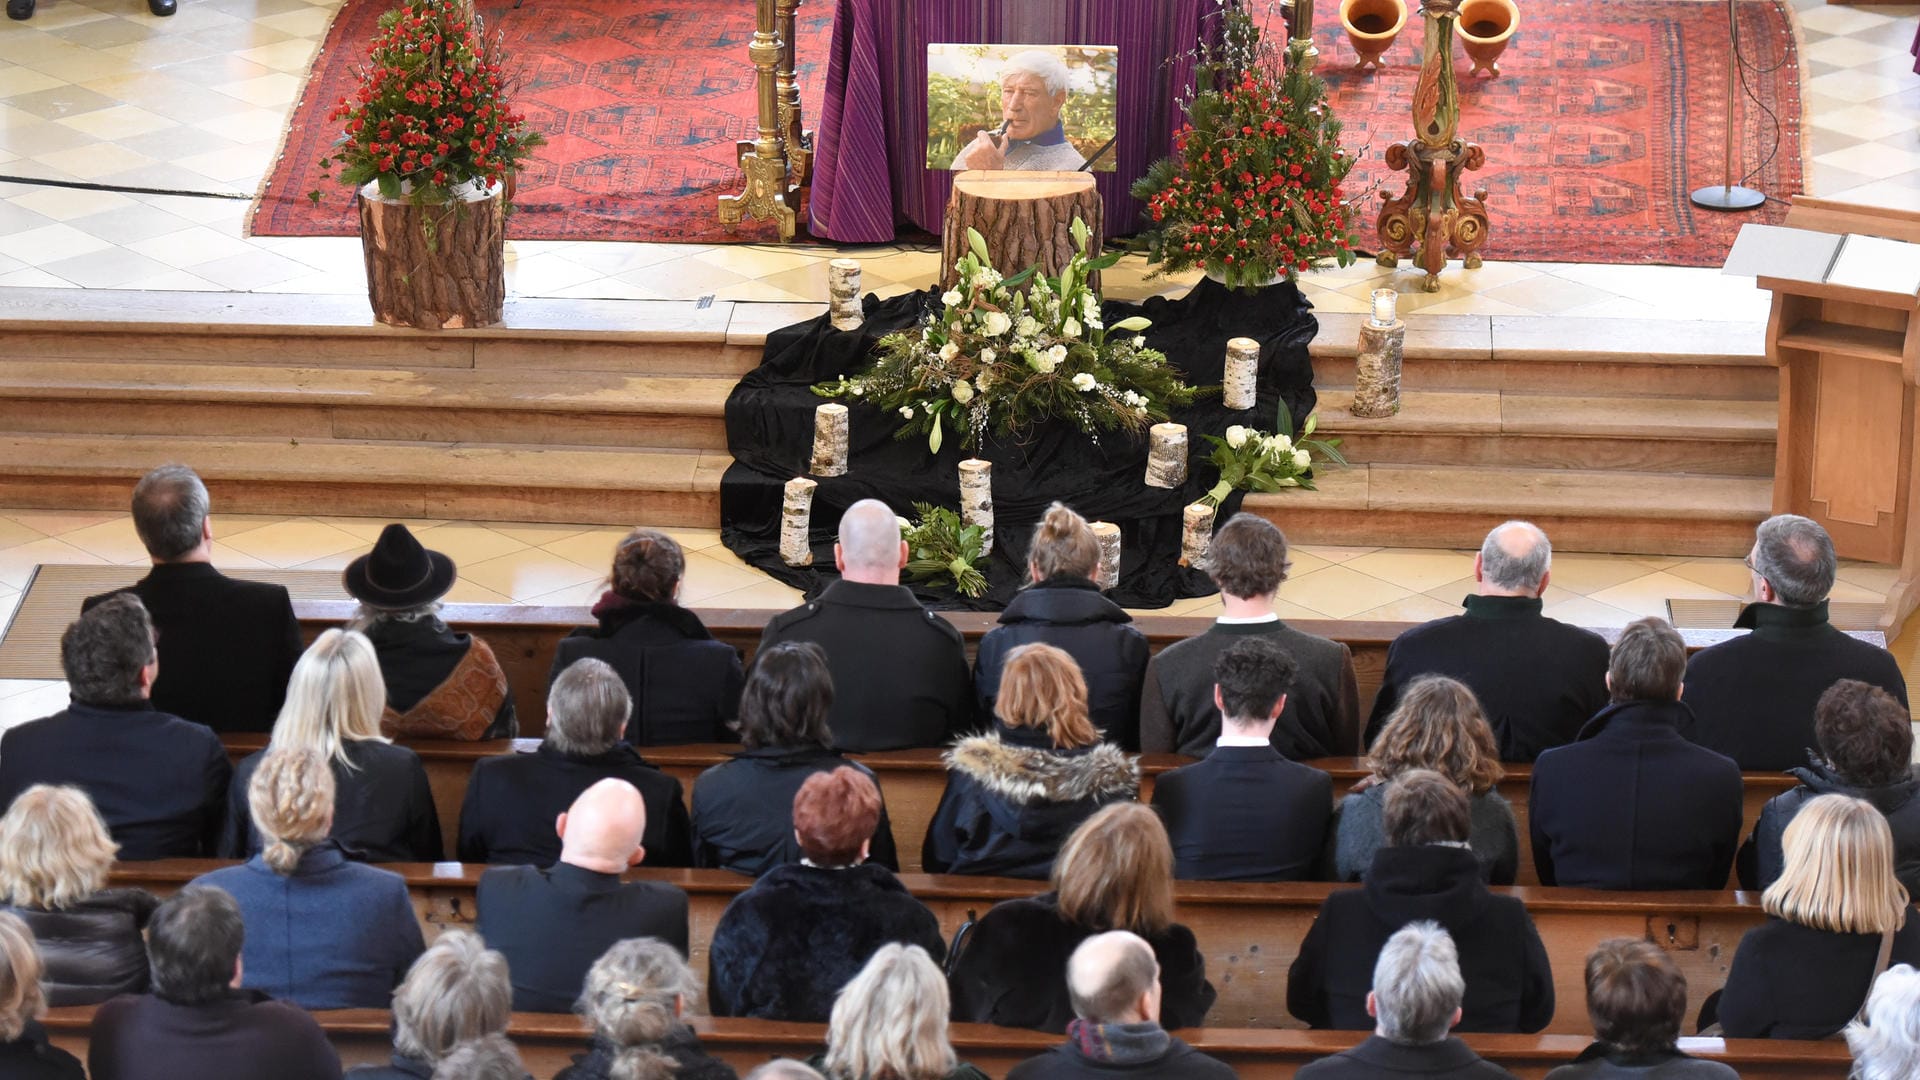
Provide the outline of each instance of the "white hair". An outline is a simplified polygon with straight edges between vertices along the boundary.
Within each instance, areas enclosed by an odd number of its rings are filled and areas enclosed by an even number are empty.
[[[944,975],[922,947],[891,943],[876,951],[859,974],[841,989],[831,1012],[824,1072],[837,1080],[857,1080],[883,1076],[901,1080],[940,1080],[954,1071],[957,1061],[948,1038],[949,993]]]
[[[1378,1035],[1396,1043],[1414,1045],[1436,1043],[1447,1037],[1455,1011],[1460,1007],[1465,988],[1455,944],[1448,933],[1433,921],[1410,922],[1390,938],[1380,952],[1374,971],[1373,984]]]
[[[1069,90],[1070,74],[1064,62],[1057,53],[1043,49],[1030,49],[1014,55],[1005,62],[1000,74],[1002,82],[1009,75],[1020,73],[1030,74],[1043,80],[1049,94],[1058,94]]]
[[[1481,569],[1484,579],[1496,587],[1504,589],[1533,591],[1538,589],[1551,564],[1551,546],[1545,533],[1530,522],[1516,520],[1505,522],[1488,533],[1480,550]],[[1520,533],[1532,541],[1523,553],[1515,554],[1501,541],[1510,533]]]
[[[888,571],[898,568],[901,534],[898,519],[886,504],[876,499],[863,499],[851,505],[842,516],[838,537],[843,561],[848,567],[877,571]]]
[[[1920,972],[1905,963],[1888,968],[1872,986],[1866,1009],[1866,1023],[1852,1022],[1843,1032],[1854,1057],[1853,1080],[1905,1080],[1920,1074]]]

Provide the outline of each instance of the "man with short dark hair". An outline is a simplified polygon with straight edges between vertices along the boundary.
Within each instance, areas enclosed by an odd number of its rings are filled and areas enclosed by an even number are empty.
[[[342,1064],[318,1024],[300,1008],[239,987],[244,928],[238,904],[220,888],[189,886],[159,906],[146,928],[152,992],[118,997],[99,1006],[93,1021],[88,1066],[93,1080],[199,1080],[216,1076],[226,1080],[339,1080]]]
[[[1368,745],[1393,712],[1407,686],[1424,675],[1445,675],[1465,684],[1480,702],[1505,762],[1531,762],[1544,750],[1573,741],[1582,726],[1606,704],[1607,642],[1596,633],[1543,616],[1543,596],[1551,577],[1551,546],[1545,533],[1529,522],[1510,521],[1490,531],[1473,562],[1475,593],[1464,600],[1465,613],[1428,622],[1398,635],[1389,646],[1385,674],[1368,723],[1366,738]]]
[[[155,708],[223,732],[269,732],[277,718],[294,665],[304,647],[287,590],[283,586],[226,577],[211,565],[213,535],[206,488],[191,468],[167,464],[148,473],[134,488],[132,509],[135,527],[153,563],[148,575],[126,590],[143,601],[159,634],[162,675],[151,692]],[[114,594],[102,594],[83,601],[85,611]]]
[[[1896,875],[1911,895],[1920,896],[1920,783],[1912,764],[1914,741],[1910,714],[1888,692],[1858,680],[1839,680],[1821,696],[1816,710],[1815,731],[1820,755],[1807,765],[1789,770],[1801,784],[1769,800],[1761,811],[1751,838],[1739,851],[1738,868],[1741,889],[1762,891],[1779,878],[1784,869],[1783,838],[1787,825],[1809,800],[1825,794],[1840,794],[1868,801],[1886,818],[1892,834]]]
[[[1164,1030],[1160,1024],[1162,992],[1159,966],[1150,944],[1130,931],[1118,930],[1090,936],[1075,949],[1068,963],[1067,981],[1069,996],[1077,1018],[1067,1024],[1067,1042],[1011,1068],[1006,1080],[1080,1080],[1084,1078],[1149,1076],[1166,1080],[1229,1080],[1236,1075],[1228,1065],[1200,1052]]]
[[[1371,1080],[1387,1076],[1415,1076],[1437,1080],[1511,1080],[1512,1074],[1485,1060],[1449,1032],[1461,1019],[1466,984],[1452,937],[1436,923],[1422,921],[1403,926],[1384,945],[1373,968],[1372,987],[1367,996],[1367,1012],[1376,1019],[1372,1036],[1351,1049],[1307,1064],[1296,1074],[1303,1080]]]
[[[1312,879],[1324,847],[1331,814],[1331,778],[1326,772],[1285,759],[1272,745],[1271,732],[1283,711],[1294,675],[1294,662],[1277,642],[1259,636],[1233,641],[1214,663],[1214,700],[1222,719],[1222,730],[1211,753],[1201,761],[1165,773],[1156,781],[1151,803],[1165,821],[1175,855],[1175,877],[1184,880],[1284,881]]]
[[[233,766],[223,746],[211,731],[156,709],[149,698],[158,670],[153,628],[138,597],[118,593],[80,616],[61,636],[61,661],[70,686],[70,707],[51,716],[16,726],[0,737],[0,809],[35,783],[76,785],[88,794],[119,847],[118,858],[129,861],[213,855]]]
[[[1529,824],[1533,857],[1541,884],[1606,889],[1725,889],[1743,821],[1743,788],[1739,767],[1728,757],[1689,742],[1683,735],[1692,718],[1680,699],[1686,667],[1685,643],[1664,619],[1645,618],[1625,626],[1611,652],[1607,682],[1614,703],[1594,717],[1573,744],[1548,751],[1535,762],[1531,783]]]
[[[495,867],[483,873],[476,891],[477,930],[490,947],[505,955],[514,986],[514,1011],[566,1013],[572,1009],[590,967],[613,944],[633,937],[656,937],[685,953],[688,948],[688,897],[674,885],[649,881],[621,882],[621,873],[645,859],[646,806],[639,792],[627,781],[608,777],[588,787],[556,821],[555,830],[564,844],[558,862],[547,868],[527,866]]]
[[[829,723],[837,749],[856,752],[943,745],[971,727],[976,705],[961,633],[950,622],[925,609],[899,579],[910,555],[893,511],[877,499],[862,499],[847,509],[841,519],[834,557],[841,576],[813,600],[770,619],[758,647],[784,642],[813,642],[825,651],[835,691]]]
[[[562,844],[550,825],[589,786],[608,777],[626,780],[645,800],[648,828],[643,841],[649,865],[676,867],[691,865],[690,821],[680,781],[644,759],[623,737],[632,711],[632,698],[621,676],[602,660],[586,658],[567,666],[554,681],[548,696],[546,737],[532,753],[510,753],[477,761],[469,778],[461,811],[457,849],[460,862],[547,866],[560,857]]]
[[[1823,693],[1840,679],[1855,679],[1882,688],[1906,707],[1906,686],[1897,662],[1887,650],[1850,637],[1830,624],[1828,600],[1838,572],[1831,536],[1817,522],[1795,515],[1776,515],[1758,526],[1754,546],[1747,558],[1754,600],[1743,609],[1734,625],[1752,632],[1699,651],[1687,666],[1685,701],[1693,713],[1692,741],[1733,758],[1743,770],[1779,771],[1801,766],[1815,743],[1815,706]]]
[[[1273,747],[1292,761],[1359,751],[1358,689],[1351,653],[1346,645],[1287,627],[1273,610],[1273,600],[1290,567],[1285,536],[1271,522],[1244,511],[1234,516],[1214,534],[1207,557],[1208,572],[1220,590],[1224,612],[1207,632],[1166,647],[1149,661],[1142,691],[1140,748],[1146,752],[1176,752],[1197,757],[1209,755],[1221,734],[1222,717],[1214,700],[1213,662],[1235,641],[1258,636],[1278,643],[1295,662],[1295,679],[1271,737]]]

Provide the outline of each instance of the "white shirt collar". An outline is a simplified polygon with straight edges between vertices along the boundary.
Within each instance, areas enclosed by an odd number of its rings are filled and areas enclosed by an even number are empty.
[[[1221,616],[1216,618],[1216,623],[1222,625],[1245,625],[1260,624],[1281,621],[1277,613],[1269,612],[1263,615],[1248,617],[1233,617]]]
[[[1223,734],[1216,741],[1216,747],[1263,747],[1271,745],[1270,740],[1264,737]]]

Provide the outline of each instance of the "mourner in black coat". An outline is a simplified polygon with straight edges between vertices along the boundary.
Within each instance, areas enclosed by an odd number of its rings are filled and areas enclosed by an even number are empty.
[[[830,868],[795,863],[771,868],[750,889],[731,900],[715,929],[710,948],[708,989],[712,1015],[825,1023],[840,989],[855,977],[877,949],[891,942],[921,946],[937,964],[946,956],[939,920],[885,868],[871,863]]]
[[[1920,896],[1920,781],[1910,771],[1904,779],[1887,784],[1860,788],[1841,782],[1829,766],[1816,763],[1789,771],[1801,784],[1769,800],[1762,809],[1750,840],[1740,848],[1738,869],[1741,889],[1762,891],[1780,877],[1783,867],[1782,841],[1786,827],[1807,802],[1824,794],[1838,794],[1869,801],[1886,819],[1893,837],[1896,875],[1911,896]]]
[[[333,1080],[341,1076],[341,1062],[318,1023],[299,1007],[272,999],[260,991],[231,990],[215,1001],[193,1005],[177,1004],[153,995],[123,996],[102,1004],[94,1016],[87,1068],[92,1080],[266,1080]]]
[[[1738,843],[1744,810],[1740,769],[1729,758],[1686,741],[1679,732],[1687,720],[1687,706],[1674,700],[1620,701],[1593,718],[1575,744],[1547,751],[1535,764],[1530,787],[1529,824],[1533,857],[1541,884],[1604,889],[1725,889]]]
[[[42,983],[48,1005],[55,1007],[97,1004],[121,994],[146,992],[149,982],[149,964],[143,932],[159,901],[143,889],[116,888],[102,890],[58,910],[12,905],[4,909],[18,916],[33,934],[43,964]],[[10,1075],[0,1068],[0,1076]]]
[[[1256,746],[1220,745],[1205,759],[1161,775],[1155,783],[1152,804],[1164,817],[1175,852],[1175,876],[1181,880],[1290,881],[1314,880],[1331,818],[1332,782],[1328,773],[1284,759],[1269,743]]]
[[[1513,1080],[1513,1074],[1481,1057],[1460,1039],[1450,1037],[1436,1043],[1404,1044],[1374,1034],[1352,1048],[1309,1063],[1296,1074],[1299,1080],[1380,1080],[1384,1077],[1418,1077],[1422,1080]]]
[[[647,813],[645,844],[648,865],[685,866],[690,865],[690,827],[680,781],[645,760],[635,748],[622,742],[597,753],[566,753],[547,741],[531,753],[511,753],[477,761],[469,779],[461,811],[458,852],[462,862],[545,866],[559,857],[562,842],[554,833],[553,822],[583,791],[602,779],[619,778],[635,786],[645,801]]]
[[[86,1080],[86,1072],[79,1060],[66,1051],[52,1045],[46,1031],[38,1021],[28,1020],[18,1037],[8,1042],[0,1042],[0,1075],[12,1080]]]
[[[572,1010],[589,968],[612,944],[633,937],[656,937],[686,952],[688,945],[688,900],[685,891],[665,883],[641,881],[623,883],[619,875],[560,862],[544,869],[528,866],[494,867],[482,875],[476,892],[477,930],[489,946],[506,956],[514,986],[514,1011],[564,1013]]]
[[[1005,726],[998,731],[961,740],[943,756],[948,768],[948,784],[931,820],[923,847],[922,865],[926,872],[1041,878],[1048,876],[1058,849],[1073,830],[1107,803],[1135,798],[1138,787],[1138,763],[1117,747],[1104,743],[1058,749],[1045,729]]]
[[[1744,934],[1735,950],[1724,989],[1706,1003],[1701,1019],[1706,1024],[1718,1020],[1728,1038],[1824,1039],[1841,1030],[1855,1016],[1869,991],[1881,941],[1880,933],[1834,933],[1772,916]],[[1895,933],[1889,964],[1920,965],[1920,921],[1909,907],[1904,926]]]
[[[1492,728],[1503,762],[1532,762],[1542,751],[1573,741],[1586,721],[1606,705],[1607,642],[1595,633],[1542,616],[1542,601],[1536,596],[1472,595],[1464,600],[1465,613],[1429,622],[1400,634],[1389,647],[1386,669],[1367,727],[1366,740],[1369,745],[1393,711],[1404,688],[1423,675],[1445,675],[1464,683],[1475,694]]]
[[[1069,1041],[1038,1056],[1024,1060],[1008,1071],[1006,1080],[1111,1080],[1130,1077],[1152,1077],[1156,1080],[1232,1080],[1237,1075],[1231,1066],[1198,1050],[1153,1023],[1091,1025],[1077,1020],[1069,1030]]]
[[[415,750],[373,739],[344,740],[345,762],[335,759],[329,762],[336,784],[332,837],[349,859],[364,862],[438,862],[444,857],[441,825],[425,771]],[[247,859],[261,850],[261,839],[252,825],[247,793],[253,775],[266,751],[257,752],[240,761],[229,787],[226,816],[218,855],[227,859]]]
[[[1066,651],[1078,663],[1088,688],[1089,716],[1106,741],[1129,750],[1137,749],[1141,686],[1149,656],[1147,641],[1126,612],[1101,594],[1096,583],[1083,576],[1059,575],[1037,582],[1020,592],[999,616],[999,625],[982,636],[975,661],[974,682],[982,725],[990,725],[1006,655],[1020,645],[1041,641]]]
[[[794,835],[791,809],[794,796],[810,776],[848,765],[865,773],[878,785],[878,780],[863,764],[817,744],[793,746],[765,746],[734,753],[731,760],[703,771],[694,784],[692,799],[693,866],[725,869],[755,877],[802,857]],[[873,864],[897,872],[899,863],[890,821],[883,803],[869,858]]]
[[[673,1080],[735,1080],[737,1075],[732,1066],[706,1052],[690,1028],[680,1024],[657,1047],[657,1052],[671,1063]],[[583,1055],[574,1055],[573,1063],[556,1074],[554,1080],[610,1080],[618,1055],[616,1048],[605,1040],[596,1037],[590,1041],[590,1051]]]
[[[572,631],[556,648],[549,684],[569,665],[584,657],[598,658],[613,667],[626,684],[635,704],[626,740],[639,746],[732,741],[730,726],[736,717],[743,679],[739,654],[733,647],[714,639],[695,614],[673,602],[638,603],[610,590],[591,609],[599,625]]]

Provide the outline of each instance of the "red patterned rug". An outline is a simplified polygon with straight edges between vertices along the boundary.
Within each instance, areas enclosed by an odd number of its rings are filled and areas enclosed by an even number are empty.
[[[1487,189],[1491,232],[1482,252],[1488,259],[1707,266],[1720,264],[1742,223],[1780,221],[1787,209],[1779,201],[1745,214],[1695,209],[1689,191],[1724,181],[1725,98],[1730,69],[1726,4],[1701,0],[1520,0],[1520,26],[1495,78],[1467,77],[1468,62],[1455,45],[1462,85],[1460,134],[1484,147],[1488,163],[1461,186]],[[1780,200],[1803,190],[1800,81],[1795,33],[1783,3],[1739,2],[1741,50],[1749,65],[1745,84],[1778,120],[1742,96],[1742,173],[1766,162],[1747,183]],[[1348,183],[1349,193],[1361,193],[1378,180],[1397,197],[1406,184],[1384,168],[1385,147],[1412,135],[1411,100],[1425,31],[1415,16],[1374,75],[1353,72],[1354,52],[1335,21],[1320,39],[1321,71],[1329,80],[1332,111],[1345,125],[1342,143],[1362,155]],[[1379,196],[1366,199],[1358,230],[1370,240]]]
[[[486,0],[479,4],[490,32],[499,31],[522,75],[515,101],[549,140],[520,176],[508,234],[519,239],[689,242],[766,241],[778,236],[770,220],[751,220],[730,231],[715,220],[716,197],[741,189],[735,143],[755,136],[756,85],[746,49],[754,31],[754,5],[736,0],[649,0],[644,4],[611,0],[526,0],[519,9]],[[379,17],[392,6],[390,0],[346,0],[323,44],[286,136],[284,152],[264,186],[250,226],[256,236],[357,236],[358,221],[351,194],[321,176],[316,162],[338,134],[325,120],[334,103],[352,89]],[[831,18],[831,3],[815,0],[800,9],[798,69],[804,114],[810,124],[819,117]],[[317,206],[307,196],[315,189],[324,195]]]

